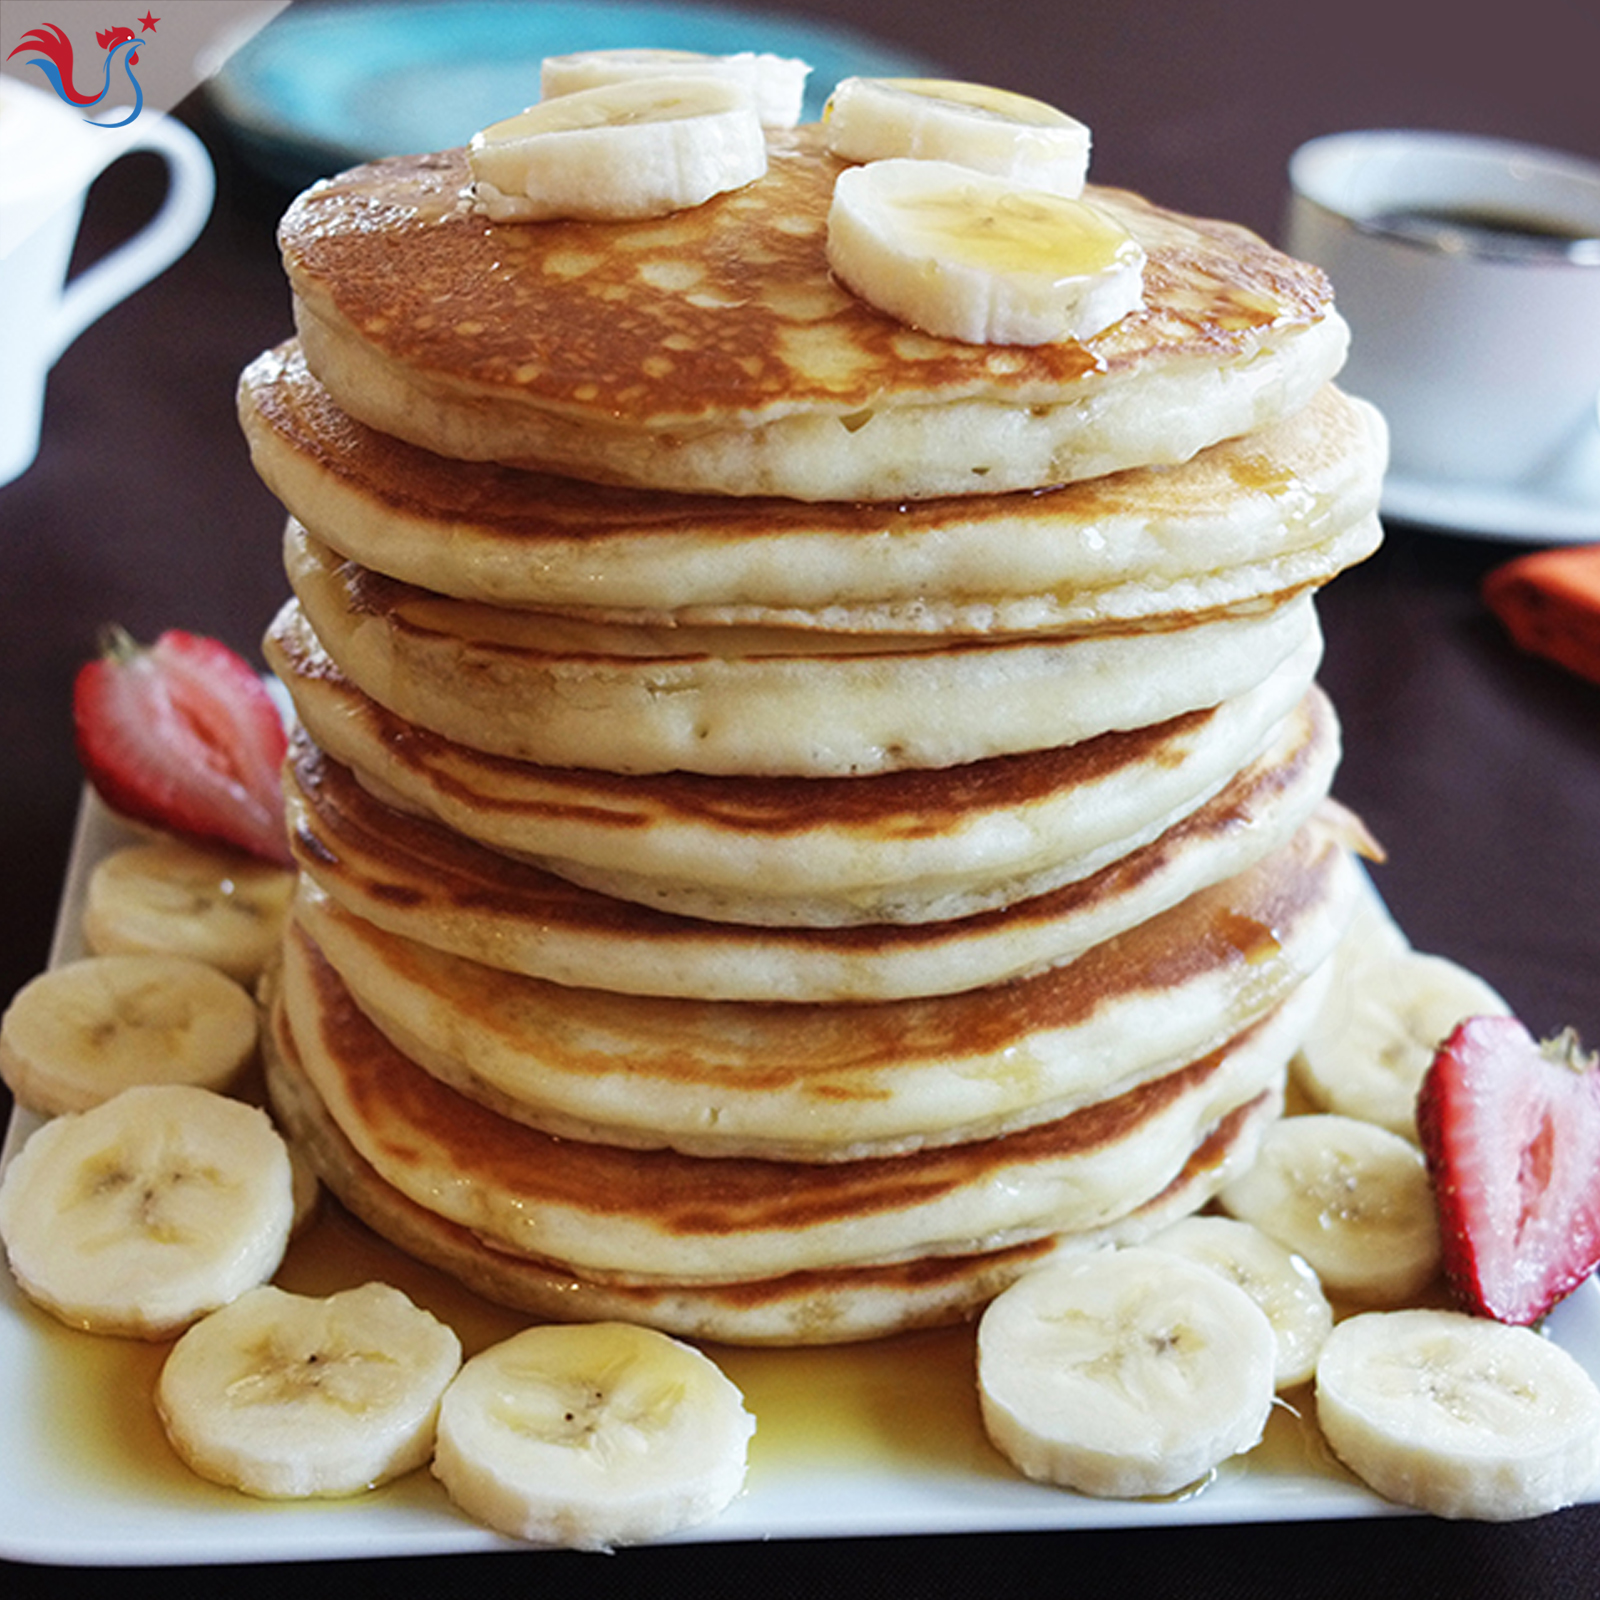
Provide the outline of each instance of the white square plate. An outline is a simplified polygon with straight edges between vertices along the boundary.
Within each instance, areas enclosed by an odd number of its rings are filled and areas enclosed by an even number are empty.
[[[746,1492],[717,1522],[680,1537],[689,1541],[1140,1527],[1386,1516],[1402,1513],[1369,1493],[1332,1459],[1310,1419],[1310,1395],[1295,1391],[1277,1410],[1260,1447],[1226,1465],[1197,1493],[1161,1502],[1102,1501],[1026,1482],[988,1445],[978,1416],[970,1329],[956,1329],[840,1349],[769,1351],[711,1348],[758,1418]],[[172,1455],[153,1410],[150,1393],[166,1347],[78,1334],[33,1308],[4,1273],[0,1304],[0,1557],[44,1563],[110,1565],[259,1562],[456,1553],[507,1548],[509,1542],[465,1520],[425,1471],[353,1501],[266,1504],[200,1481]],[[520,1322],[387,1248],[331,1205],[292,1249],[277,1281],[301,1292],[323,1292],[378,1276],[395,1283],[457,1328],[469,1352],[513,1331]],[[51,961],[80,953],[78,922],[85,876],[95,860],[127,836],[90,797],[79,820]],[[1592,1279],[1551,1317],[1548,1332],[1600,1382],[1600,1283]],[[17,1113],[8,1134],[3,1160],[36,1124]]]

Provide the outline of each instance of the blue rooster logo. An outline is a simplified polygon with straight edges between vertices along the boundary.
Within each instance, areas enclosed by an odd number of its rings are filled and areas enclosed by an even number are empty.
[[[126,116],[114,122],[99,122],[87,115],[84,120],[97,127],[120,127],[132,121],[143,107],[143,90],[133,70],[144,40],[129,27],[115,27],[96,34],[96,44],[104,51],[100,87],[93,91],[79,89],[75,81],[74,48],[69,36],[57,25],[47,24],[31,29],[8,54],[7,59],[26,51],[35,52],[28,61],[40,70],[60,99],[72,106],[87,108],[104,105],[110,95],[114,68],[120,66],[134,92],[134,105]],[[152,33],[160,19],[148,13],[139,20],[145,33]]]

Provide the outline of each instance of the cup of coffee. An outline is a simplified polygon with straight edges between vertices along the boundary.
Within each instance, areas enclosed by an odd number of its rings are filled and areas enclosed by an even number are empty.
[[[1390,423],[1392,473],[1438,485],[1526,486],[1530,491],[1559,495],[1600,440],[1600,163],[1516,142],[1438,132],[1379,130],[1333,134],[1304,144],[1291,158],[1286,247],[1325,269],[1352,332],[1352,348],[1340,384],[1378,404]]]
[[[215,174],[206,148],[185,126],[159,113],[146,111],[121,127],[98,127],[51,94],[9,77],[0,77],[0,368],[0,485],[10,482],[32,463],[38,448],[47,375],[59,355],[92,321],[164,270],[194,242],[211,212]],[[68,282],[68,268],[90,183],[118,158],[136,150],[154,151],[167,163],[169,188],[157,213],[141,230]]]

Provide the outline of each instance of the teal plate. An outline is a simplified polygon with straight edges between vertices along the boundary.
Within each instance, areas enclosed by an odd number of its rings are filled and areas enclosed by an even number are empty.
[[[209,85],[209,93],[249,161],[269,175],[296,187],[373,157],[464,145],[479,128],[524,108],[539,98],[539,62],[546,55],[605,48],[679,48],[719,54],[749,49],[800,58],[811,64],[803,116],[815,120],[836,81],[848,75],[912,75],[940,70],[934,65],[847,30],[782,14],[710,4],[607,3],[603,0],[483,0],[430,2],[384,3],[295,8],[284,12],[234,54]]]

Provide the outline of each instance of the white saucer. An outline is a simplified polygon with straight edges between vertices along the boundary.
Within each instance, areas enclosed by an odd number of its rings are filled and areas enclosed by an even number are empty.
[[[1381,512],[1386,518],[1471,536],[1541,544],[1600,542],[1600,427],[1569,454],[1559,472],[1538,481],[1508,484],[1444,482],[1409,476],[1392,468],[1386,477],[1381,498]]]
[[[1436,484],[1392,474],[1386,478],[1381,501],[1383,517],[1431,528],[1485,538],[1544,544],[1600,542],[1600,504],[1548,497],[1524,486]]]

